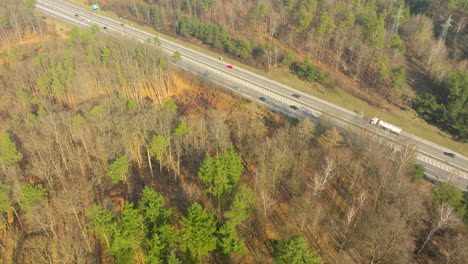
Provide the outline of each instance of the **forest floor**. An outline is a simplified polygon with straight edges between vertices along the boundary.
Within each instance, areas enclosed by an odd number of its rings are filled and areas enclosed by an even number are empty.
[[[327,101],[353,111],[362,112],[365,116],[370,117],[376,116],[388,122],[396,125],[408,132],[432,142],[468,156],[468,144],[453,140],[451,135],[428,123],[424,119],[418,118],[413,110],[404,110],[389,104],[385,106],[385,110],[375,107],[353,95],[344,89],[339,87],[327,88],[318,83],[313,83],[302,81],[291,73],[289,69],[283,67],[277,68],[267,71],[244,64],[234,59],[229,58],[225,53],[223,56],[225,62],[245,69],[268,78],[287,85],[303,92]],[[178,38],[175,33],[170,35],[159,32],[148,26],[140,25],[134,22],[133,26],[153,34],[160,35],[164,38],[180,44],[213,57],[219,57],[219,53],[205,45],[200,43],[191,43]],[[111,11],[96,10],[94,12],[107,17],[118,20],[120,17]],[[86,0],[65,0],[85,8],[90,8]],[[340,78],[348,78],[345,82],[350,84],[355,83],[347,76],[341,74]],[[313,64],[317,66],[317,62],[312,61]],[[360,89],[355,87],[349,89]]]

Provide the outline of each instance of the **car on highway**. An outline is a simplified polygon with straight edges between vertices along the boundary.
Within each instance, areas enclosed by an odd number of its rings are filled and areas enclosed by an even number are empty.
[[[234,89],[238,91],[240,91],[240,87],[236,85],[234,85],[233,88]]]
[[[444,152],[443,154],[446,156],[451,157],[449,158],[454,158],[455,156],[455,154],[450,152]]]
[[[291,108],[295,110],[298,110],[300,108],[294,105],[290,105],[290,109]]]
[[[106,30],[108,29],[107,26],[103,26],[103,29]]]
[[[264,97],[260,97],[258,98],[262,101],[266,101],[268,100]]]
[[[74,14],[75,18],[76,17],[80,16],[78,14]]]
[[[296,98],[300,98],[302,96],[298,94],[292,94],[292,96]]]
[[[124,26],[124,24],[122,23],[119,25]]]
[[[233,69],[233,67],[234,66],[230,65],[225,66],[230,69]]]

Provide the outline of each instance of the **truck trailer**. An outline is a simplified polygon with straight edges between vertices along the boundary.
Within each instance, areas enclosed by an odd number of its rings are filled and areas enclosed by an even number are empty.
[[[371,119],[370,124],[373,125],[380,127],[393,133],[398,135],[401,133],[402,129],[398,127],[388,123],[376,117],[375,117]]]

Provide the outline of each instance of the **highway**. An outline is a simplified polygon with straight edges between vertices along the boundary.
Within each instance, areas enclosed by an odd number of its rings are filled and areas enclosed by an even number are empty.
[[[395,135],[368,124],[368,118],[354,112],[312,96],[303,93],[292,88],[238,67],[231,69],[226,68],[227,64],[221,60],[201,53],[159,37],[161,44],[161,48],[171,54],[175,51],[182,53],[182,61],[177,64],[187,70],[224,86],[245,97],[258,102],[269,108],[283,112],[287,114],[302,117],[311,116],[315,118],[325,114],[336,122],[339,126],[348,127],[352,126],[366,130],[386,139],[393,147],[398,149],[400,145],[409,143],[416,145],[418,162],[426,167],[428,176],[441,181],[449,181],[466,190],[468,183],[468,159],[462,155],[403,131],[400,135]],[[37,0],[36,10],[78,26],[87,28],[97,24],[103,32],[119,36],[132,37],[144,41],[156,36],[131,26],[115,20],[102,16],[89,9],[82,8],[61,0]],[[451,152],[457,155],[453,158],[447,157],[442,152]],[[298,110],[291,109],[291,105],[298,106]],[[264,96],[267,100],[263,102],[258,99]],[[291,94],[298,94],[301,98],[295,98]]]

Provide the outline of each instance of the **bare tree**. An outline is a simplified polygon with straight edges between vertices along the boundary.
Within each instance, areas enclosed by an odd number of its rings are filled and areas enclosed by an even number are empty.
[[[420,248],[417,252],[418,255],[423,250],[427,243],[433,236],[437,231],[447,228],[453,225],[455,222],[457,218],[453,209],[448,204],[444,203],[439,206],[438,211],[437,217],[433,220],[433,223],[431,228],[424,242]]]
[[[314,176],[308,184],[309,188],[313,189],[314,196],[319,196],[324,189],[326,184],[332,177],[336,175],[335,171],[336,167],[334,160],[330,157],[326,157],[325,160],[322,173],[315,173],[315,178]]]

